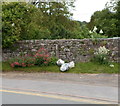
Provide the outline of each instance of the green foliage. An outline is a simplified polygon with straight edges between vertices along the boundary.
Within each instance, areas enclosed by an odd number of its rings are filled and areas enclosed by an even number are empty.
[[[37,39],[45,39],[49,38],[50,34],[50,31],[47,29],[43,27],[41,27],[33,23],[29,23],[27,28],[26,35],[21,37],[22,40],[26,40]]]
[[[102,64],[108,64],[109,62],[108,56],[104,54],[97,54],[99,55],[95,55],[91,60],[92,62]]]
[[[44,65],[48,65],[50,61],[50,57],[46,49],[42,48],[41,48],[35,53],[34,58],[35,56],[35,65],[41,66]]]
[[[78,21],[79,25],[79,33],[76,38],[81,39],[86,38],[90,38],[89,31],[88,27],[87,26],[88,23],[83,21],[83,22]]]
[[[35,66],[33,65],[40,66],[47,66],[56,65],[56,61],[59,59],[55,57],[51,57],[48,53],[46,49],[42,48],[40,48],[36,53],[32,52],[29,52],[29,54],[27,53],[28,54],[21,53],[21,55],[17,57],[10,59],[9,62],[12,68],[13,66],[13,68],[16,67],[22,67]]]
[[[59,2],[61,3],[55,2],[48,2],[50,3],[44,2],[34,2],[33,4],[38,6],[42,12],[44,17],[43,22],[44,23],[42,23],[45,28],[46,26],[48,30],[49,28],[50,33],[50,37],[47,38],[54,39],[62,39],[66,38],[64,39],[78,38],[82,38],[81,35],[81,31],[79,23],[76,21],[71,20],[70,18],[72,15],[69,10],[68,7],[73,8],[74,8],[74,7],[73,3],[67,2],[69,3],[63,2]]]
[[[43,30],[41,26],[39,25],[41,22],[42,16],[42,12],[34,6],[26,3],[24,2],[5,2],[4,4],[3,2],[2,9],[2,38],[3,48],[6,47],[10,47],[10,45],[14,43],[16,41],[26,39],[34,39],[38,37],[38,38],[42,38],[40,37],[41,35],[44,36],[46,34],[50,33],[49,32],[47,33],[48,32],[45,33],[46,30]]]
[[[99,38],[108,38],[108,36],[97,34],[99,33],[93,32],[95,33],[91,33],[90,36],[89,34],[90,38],[94,39]]]
[[[100,12],[100,11],[97,12],[92,16],[91,21],[88,25],[89,27],[89,30],[86,25],[88,24],[85,22],[73,21],[71,18],[72,14],[69,10],[69,8],[74,8],[74,7],[73,3],[59,2],[61,3],[55,2],[33,2],[31,5],[30,3],[28,4],[24,2],[6,2],[1,6],[3,7],[2,10],[2,38],[3,48],[7,48],[15,42],[19,40],[23,40],[40,39],[76,39],[91,38],[91,34],[90,36],[89,31],[90,28],[91,31],[95,25],[98,27],[97,33],[95,34],[94,35],[95,38],[99,38],[104,37],[103,35],[99,35],[97,34],[100,30],[101,29],[103,30],[105,35],[112,36],[116,36],[118,33],[116,28],[117,24],[116,23],[116,19],[114,18],[114,14],[107,9],[104,10]]]
[[[116,24],[117,28],[118,35],[120,38],[120,1],[116,3],[118,4],[117,5],[115,9],[116,9],[116,13],[115,17],[117,20]]]
[[[94,52],[94,55],[92,59],[91,57],[91,61],[96,63],[103,64],[109,64],[109,56],[108,58],[109,54],[109,50],[104,47],[106,46],[101,47],[101,46],[96,50],[98,51]]]
[[[28,4],[24,2],[4,2],[2,6],[2,26],[3,24],[2,31],[3,31],[2,36],[3,34],[2,38],[3,48],[7,48],[15,42],[19,40],[23,40],[40,39],[54,39],[73,38],[81,38],[80,31],[81,31],[80,28],[79,24],[75,21],[72,21],[70,18],[72,14],[69,12],[68,7],[74,7],[73,4],[74,3],[62,3],[52,2],[48,3],[44,2],[40,2],[34,6],[35,5]],[[38,8],[35,6],[38,5]],[[34,2],[33,4],[35,4]]]
[[[73,68],[67,71],[66,73],[119,73],[119,68],[118,68],[120,64],[116,63],[111,63],[115,66],[113,67],[111,67],[107,65],[102,65],[91,62],[87,62],[83,63],[84,62],[80,63],[76,63],[75,68]],[[23,72],[28,72],[28,73],[32,72],[36,73],[34,72],[58,72],[60,73],[59,67],[57,65],[47,66],[48,67],[44,66],[40,66],[42,67],[37,66],[25,67],[24,68],[20,67],[19,69],[19,67],[15,68],[10,67],[10,66],[7,62],[3,62],[2,65],[2,70],[3,72],[14,71],[12,72],[16,71]]]
[[[56,63],[58,59],[57,57],[51,57],[48,65],[56,65]]]
[[[91,20],[89,24],[88,25],[89,29],[92,30],[94,26],[97,26],[98,30],[97,29],[97,33],[102,29],[104,33],[103,34],[108,36],[109,37],[117,36],[118,34],[117,30],[116,27],[117,29],[116,23],[117,21],[115,17],[115,13],[114,13],[110,11],[108,10],[110,9],[105,9],[101,11],[97,11],[91,16]]]
[[[23,67],[34,66],[35,62],[35,58],[30,56],[24,56],[20,57],[17,57],[10,60],[9,61],[9,62],[11,66],[11,67],[15,68],[13,67]]]

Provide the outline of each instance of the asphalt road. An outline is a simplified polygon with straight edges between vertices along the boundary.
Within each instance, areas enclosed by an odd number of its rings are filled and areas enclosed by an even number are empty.
[[[118,90],[117,79],[117,75],[107,75],[109,74],[103,75],[85,75],[79,76],[78,74],[74,75],[70,74],[55,74],[49,73],[51,74],[46,73],[46,74],[39,73],[35,74],[29,74],[15,73],[17,74],[4,73],[2,79],[2,88],[0,91],[1,92],[3,93],[2,98],[2,102],[5,104],[31,104],[78,104],[118,104]],[[54,79],[53,76],[53,75],[54,75]]]
[[[86,104],[83,102],[78,102],[76,101],[77,102],[69,100],[59,99],[47,97],[38,96],[32,95],[21,94],[13,93],[8,93],[4,92],[3,94],[3,98],[2,103],[5,104]]]

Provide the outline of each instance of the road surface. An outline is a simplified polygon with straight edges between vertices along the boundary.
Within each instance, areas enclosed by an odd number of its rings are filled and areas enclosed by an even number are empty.
[[[17,93],[10,93],[4,92],[3,95],[3,104],[86,104],[84,102],[76,101],[67,100],[63,99],[57,99],[59,98],[55,99],[57,98],[46,97],[34,95],[19,94]]]
[[[29,73],[3,73],[2,76],[2,88],[0,92],[2,92],[2,100],[3,104],[118,104],[118,75],[114,74],[91,74],[93,75],[83,74],[84,75],[73,74],[47,73],[33,73],[35,74]]]

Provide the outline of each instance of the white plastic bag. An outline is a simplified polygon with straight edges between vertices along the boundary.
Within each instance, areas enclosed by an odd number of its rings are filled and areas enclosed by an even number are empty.
[[[71,68],[75,67],[75,65],[74,61],[71,61],[69,64],[69,68]]]
[[[62,71],[63,72],[68,70],[69,68],[69,63],[65,63],[61,65],[63,66],[60,67],[60,71]]]
[[[58,66],[60,66],[64,64],[65,62],[61,59],[60,59],[56,62]]]

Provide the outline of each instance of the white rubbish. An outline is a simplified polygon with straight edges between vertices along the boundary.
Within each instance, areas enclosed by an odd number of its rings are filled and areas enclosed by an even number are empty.
[[[61,59],[60,59],[56,62],[58,66],[60,66],[64,64],[65,62]]]
[[[60,71],[64,72],[71,68],[75,67],[75,64],[72,60],[70,63],[66,63],[62,64],[61,68],[60,66]]]
[[[60,67],[60,71],[62,71],[63,72],[68,70],[69,68],[69,63],[65,63],[61,65],[63,66]]]
[[[71,61],[69,64],[69,68],[71,68],[75,67],[75,65],[74,61]]]
[[[109,66],[113,68],[115,66],[113,64],[109,64],[111,65]]]
[[[66,71],[71,68],[75,67],[75,65],[74,61],[68,62],[70,63],[66,63],[61,59],[60,59],[56,62],[58,66],[62,66],[60,67],[60,71],[64,72],[65,71]]]

